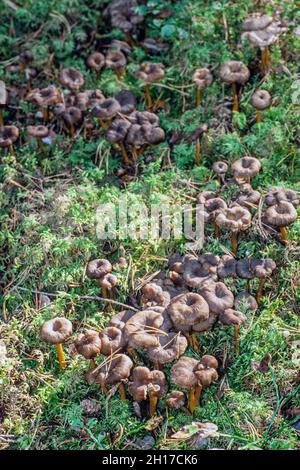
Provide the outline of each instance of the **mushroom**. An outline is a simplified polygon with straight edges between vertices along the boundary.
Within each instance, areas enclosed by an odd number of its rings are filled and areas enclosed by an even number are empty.
[[[166,306],[169,304],[171,297],[170,292],[166,289],[162,289],[164,288],[160,285],[154,282],[152,282],[145,284],[142,288],[142,301],[143,305],[151,306],[153,305],[157,305]]]
[[[122,331],[120,329],[113,326],[108,326],[99,332],[99,336],[101,343],[101,353],[107,356],[111,356],[114,352],[119,351],[124,349],[126,342],[123,335]]]
[[[160,346],[149,350],[147,352],[148,357],[151,362],[155,364],[155,369],[161,369],[161,365],[163,365],[173,361],[177,359],[184,354],[188,346],[187,339],[179,333],[170,332],[165,336],[161,336],[157,339],[159,339]]]
[[[105,58],[103,54],[99,52],[94,52],[88,57],[87,62],[88,67],[95,70],[97,74],[97,78],[99,75],[99,73],[104,66],[105,64]]]
[[[254,312],[258,309],[258,305],[256,299],[252,295],[245,291],[241,292],[235,296],[234,304],[234,308],[238,310],[242,310],[243,304],[246,308],[246,310],[249,310]]]
[[[211,84],[213,80],[213,77],[209,69],[205,68],[198,68],[200,69],[196,69],[192,77],[192,80],[195,85],[196,89],[196,103],[197,107],[199,107],[201,102],[201,90],[202,90]]]
[[[214,172],[217,176],[221,187],[222,185],[223,187],[225,180],[225,175],[228,170],[228,165],[226,162],[220,161],[218,161],[214,163],[212,168]]]
[[[124,164],[126,165],[130,164],[130,163],[124,143],[127,133],[131,127],[131,123],[124,119],[115,119],[111,125],[107,133],[107,140],[112,144],[118,144],[121,150]]]
[[[209,280],[217,280],[217,268],[220,258],[215,255],[210,253],[206,253],[197,257],[193,255],[189,254],[184,256],[183,261],[183,277],[187,285],[192,288],[196,289],[200,289],[203,283]]]
[[[126,58],[124,54],[119,50],[109,50],[106,56],[106,65],[114,71],[115,71],[117,76],[118,80],[120,80],[124,74],[124,72],[126,64]]]
[[[61,102],[61,95],[57,89],[53,84],[43,89],[38,88],[33,90],[27,94],[26,99],[27,101],[36,103],[39,107],[43,115],[44,122],[47,122],[49,117],[48,114],[48,108],[51,106],[55,106]]]
[[[101,91],[97,89],[93,89],[91,90],[86,90],[82,92],[76,94],[76,96],[73,105],[78,108],[82,111],[84,111],[88,110],[101,103],[105,100],[105,98]]]
[[[112,98],[107,98],[109,99],[105,99],[102,103],[100,103],[92,108],[91,112],[92,116],[96,117],[99,121],[101,125],[106,130],[109,126],[110,125],[104,122],[109,120],[109,124],[113,118],[119,113],[121,109],[120,105],[118,101]]]
[[[257,174],[258,174],[261,168],[261,164],[259,160],[253,157],[249,156],[248,157],[244,157],[237,160],[231,165],[231,169],[236,180],[238,183],[242,180],[249,184],[251,179]]]
[[[210,311],[216,313],[214,314],[220,315],[225,309],[233,307],[234,301],[234,297],[231,291],[226,287],[224,283],[218,282],[208,281],[202,286],[200,291],[202,296],[206,301],[209,307]]]
[[[257,123],[260,125],[261,121],[261,111],[268,109],[271,105],[271,96],[267,90],[259,89],[261,90],[256,90],[253,94],[251,98],[251,103],[252,105],[256,110]]]
[[[138,153],[145,144],[146,143],[145,138],[145,136],[141,125],[137,124],[133,124],[129,129],[126,137],[126,141],[129,146],[130,144],[132,156],[134,161],[138,158]]]
[[[166,403],[169,408],[175,409],[177,410],[183,408],[185,404],[185,397],[184,393],[178,390],[174,390],[167,395],[167,398]]]
[[[44,323],[41,328],[40,333],[42,340],[48,343],[52,344],[56,344],[60,368],[63,369],[66,367],[66,363],[63,350],[62,345],[72,334],[72,323],[67,319],[63,317],[57,317]]]
[[[156,311],[152,308],[149,309],[143,310],[136,313],[127,321],[124,327],[124,333],[126,341],[128,341],[128,347],[130,352],[136,349],[143,349],[148,350],[161,346],[158,337],[162,335],[166,336],[167,334],[160,329],[164,321],[161,311]]]
[[[273,272],[276,267],[276,263],[271,259],[267,258],[268,259],[252,259],[250,265],[251,263],[251,270],[253,271],[254,275],[260,279],[257,295],[256,299],[259,306],[263,293],[263,289],[267,278],[271,276]]]
[[[146,101],[148,108],[152,108],[153,103],[150,91],[150,84],[158,81],[163,78],[165,74],[164,69],[164,65],[160,63],[145,63],[140,65],[140,69],[136,72],[136,77],[144,81],[146,85],[145,84]]]
[[[106,293],[108,290],[110,298],[112,301],[114,298],[114,287],[118,284],[118,280],[117,276],[111,273],[108,273],[103,276],[104,277],[99,278],[99,283],[102,287],[102,292]],[[111,306],[111,303],[108,304]]]
[[[135,45],[135,42],[132,36],[134,29],[135,31],[136,26],[143,22],[144,16],[136,13],[135,9],[137,5],[135,1],[131,0],[115,0],[105,9],[104,13],[104,17],[110,18],[111,23],[112,27],[120,29],[125,33],[127,42],[131,45]]]
[[[238,111],[238,101],[237,84],[243,85],[249,78],[250,74],[248,67],[242,62],[230,60],[232,61],[228,61],[221,66],[220,73],[220,77],[223,81],[232,85],[233,91],[234,102],[233,103],[233,111]]]
[[[124,310],[126,311],[122,311],[115,315],[111,318],[108,326],[113,326],[121,330],[123,330],[124,327],[127,322],[135,313],[135,311],[131,310]]]
[[[204,134],[206,134],[208,130],[208,128],[207,124],[202,124],[196,128],[188,137],[185,142],[189,143],[196,142],[196,150],[195,163],[198,167],[199,166],[201,162],[201,140]]]
[[[237,252],[238,244],[238,233],[242,230],[247,229],[251,224],[251,213],[245,208],[238,205],[226,209],[218,213],[215,221],[217,226],[231,229],[231,242],[233,255],[236,256]]]
[[[19,135],[19,129],[15,126],[11,125],[7,125],[7,126],[0,127],[0,148],[8,148],[9,151],[11,155],[15,156],[14,148],[13,147],[13,143],[18,139]]]
[[[88,278],[93,279],[97,279],[100,283],[100,279],[103,279],[103,277],[112,271],[112,266],[110,262],[106,259],[96,259],[89,262],[86,269],[86,274]],[[107,293],[106,289],[103,285],[102,288],[102,296],[103,298],[107,298]]]
[[[299,197],[296,192],[290,189],[280,188],[270,188],[267,192],[265,196],[264,201],[268,206],[272,206],[277,204],[283,201],[291,203],[294,207],[297,207],[300,203]]]
[[[126,395],[124,386],[124,382],[129,378],[133,363],[127,355],[123,354],[116,354],[116,355],[107,357],[101,364],[94,369],[89,370],[85,375],[85,377],[89,385],[94,384],[100,384],[103,391],[107,396],[108,391],[107,389],[107,385],[115,385],[119,384],[119,391],[121,400],[126,400]]]
[[[95,357],[99,355],[101,350],[101,341],[98,332],[90,329],[78,335],[74,342],[75,347],[78,354],[82,355],[85,359],[90,360],[90,368],[96,367],[95,361]]]
[[[277,204],[269,207],[264,213],[264,218],[267,224],[269,224],[274,227],[279,228],[282,242],[286,244],[288,240],[288,234],[287,227],[293,222],[297,219],[297,212],[294,206],[290,202],[282,201]]]
[[[73,137],[75,133],[75,127],[81,122],[82,118],[82,113],[80,109],[74,106],[70,106],[72,107],[69,107],[63,112],[61,116],[64,122],[65,123],[70,134]]]
[[[257,207],[259,203],[261,196],[260,192],[253,189],[251,185],[252,184],[246,183],[241,185],[240,189],[233,196],[232,201],[250,210],[254,207]]]
[[[129,382],[128,387],[129,392],[132,396],[135,401],[141,401],[146,400],[149,396],[150,407],[149,412],[151,418],[154,414],[157,407],[158,399],[163,397],[166,393],[168,389],[167,381],[163,372],[156,370],[151,371],[146,367],[138,366],[133,369],[132,376],[132,380]]]
[[[136,99],[133,93],[127,90],[121,90],[115,97],[115,99],[119,102],[120,106],[120,113],[124,115],[128,115],[136,110]]]
[[[222,279],[229,277],[233,277],[234,279],[237,275],[236,270],[236,262],[235,258],[229,255],[223,255],[220,260],[220,263],[218,264],[217,271],[218,277]]]
[[[27,126],[27,128],[26,129],[29,136],[34,137],[37,139],[38,145],[40,151],[43,152],[45,148],[44,147],[43,141],[42,139],[48,136],[49,132],[49,130],[46,126],[40,125],[38,126]]]
[[[73,67],[68,67],[70,68],[65,68],[60,71],[59,78],[60,83],[68,88],[72,91],[75,92],[79,90],[84,84],[84,78],[82,73],[78,70]]]
[[[219,238],[219,228],[216,224],[215,222],[216,218],[220,211],[221,211],[227,208],[227,204],[225,202],[222,198],[216,197],[218,198],[212,198],[205,202],[204,206],[204,210],[199,212],[203,217],[205,223],[213,223],[214,225],[214,234],[215,238]]]
[[[218,366],[217,360],[212,356],[208,355],[204,355],[200,361],[190,357],[182,356],[177,363],[173,365],[170,372],[171,374],[171,382],[178,386],[189,390],[188,408],[193,413],[196,407],[199,406],[202,389],[208,387],[213,381],[217,380],[218,376],[216,369]]]
[[[4,123],[3,116],[3,111],[7,103],[7,99],[8,97],[6,87],[4,81],[0,80],[0,128],[3,127]]]
[[[235,351],[237,355],[239,352],[239,329],[240,325],[243,325],[246,321],[246,316],[240,312],[235,310],[231,308],[229,308],[225,310],[219,315],[219,321],[225,326],[234,326],[235,338]]]

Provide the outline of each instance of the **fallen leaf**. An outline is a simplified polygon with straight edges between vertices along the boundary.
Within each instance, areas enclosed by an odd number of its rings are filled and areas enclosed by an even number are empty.
[[[197,439],[207,439],[211,437],[218,437],[218,426],[212,423],[207,422],[207,423],[196,422],[192,422],[190,425],[186,425],[177,432],[171,436],[172,439],[185,440],[189,439],[193,436],[195,438],[197,434]]]

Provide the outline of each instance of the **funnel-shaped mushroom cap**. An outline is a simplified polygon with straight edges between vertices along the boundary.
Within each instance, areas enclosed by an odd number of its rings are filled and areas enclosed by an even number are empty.
[[[67,319],[63,317],[58,317],[45,322],[42,326],[40,332],[42,340],[48,343],[53,344],[58,344],[63,343],[71,336],[72,332],[72,323]]]
[[[228,170],[228,164],[226,162],[220,161],[218,161],[214,163],[212,168],[214,172],[218,175],[225,175]]]
[[[129,91],[125,90],[122,90],[122,91],[118,93],[115,97],[115,99],[119,102],[121,109],[120,113],[121,112],[122,114],[127,115],[135,111],[136,105],[136,99],[133,93]]]
[[[126,311],[122,311],[115,315],[110,319],[109,326],[113,326],[121,330],[123,329],[128,320],[130,320],[135,313],[133,310],[124,310]]]
[[[156,348],[152,349],[148,351],[148,357],[152,363],[165,364],[172,361],[178,359],[182,355],[183,355],[188,346],[187,339],[179,333],[174,333],[170,332],[167,336],[163,336],[159,337],[160,346]]]
[[[42,107],[45,107],[57,104],[61,101],[61,97],[59,92],[55,86],[51,85],[46,88],[42,89],[34,89],[30,92],[27,94],[26,99],[27,101],[34,102],[38,105]]]
[[[251,260],[249,259],[241,259],[237,261],[236,266],[236,270],[238,277],[245,279],[252,279],[255,277],[254,273],[251,268]]]
[[[129,382],[128,387],[129,392],[132,396],[135,401],[142,401],[147,399],[149,393],[159,398],[163,397],[167,393],[168,387],[167,382],[165,376],[163,372],[156,370],[151,371],[146,367],[138,366],[133,369],[132,377],[132,381]]]
[[[28,134],[33,137],[42,138],[46,137],[49,133],[49,129],[45,126],[41,125],[37,126],[27,126],[27,128],[26,129]]]
[[[218,318],[218,314],[211,311],[210,310],[208,319],[205,320],[195,325],[193,325],[192,330],[199,333],[203,332],[208,331],[213,327],[216,322]]]
[[[86,276],[92,279],[98,279],[111,272],[112,270],[112,266],[110,262],[106,259],[96,259],[89,262],[86,269]]]
[[[208,200],[216,197],[215,193],[211,191],[203,191],[197,195],[197,202],[200,204],[205,204]]]
[[[240,312],[230,308],[231,309],[227,309],[219,315],[219,320],[224,326],[239,325],[243,325],[246,321],[246,316]]]
[[[151,112],[147,111],[136,111],[132,113],[131,113],[129,117],[129,118],[132,123],[133,124],[137,124],[141,126],[150,124],[149,125],[153,127],[157,127],[159,124],[159,117],[155,114]]]
[[[232,164],[231,168],[235,178],[237,179],[240,178],[251,178],[255,176],[260,170],[261,169],[261,165],[259,160],[253,157],[243,157]]]
[[[183,257],[180,255],[176,253],[172,255],[168,261],[168,266],[171,271],[174,271],[178,273],[179,274],[183,274],[184,270],[183,261]]]
[[[204,298],[209,306],[210,311],[215,312],[213,313],[219,314],[227,308],[231,308],[234,303],[234,297],[231,291],[226,287],[224,283],[220,282],[207,282],[202,286],[201,290],[201,294]]]
[[[166,306],[169,304],[171,297],[170,293],[166,290],[164,290],[161,286],[154,282],[151,282],[143,286],[142,291],[143,295],[142,299],[143,303],[158,304],[156,305]]]
[[[107,358],[103,365],[90,370],[84,375],[89,385],[90,384],[101,384],[102,386],[107,385],[113,385],[123,381],[127,380],[130,375],[131,370],[133,366],[133,362],[131,360],[127,355],[123,354],[117,354],[111,358]]]
[[[210,223],[214,222],[216,217],[220,211],[225,209],[227,208],[227,204],[226,203],[222,198],[217,197],[215,198],[209,199],[204,205],[204,210],[199,212],[202,214],[205,223]]]
[[[33,62],[34,58],[33,53],[30,51],[24,51],[20,53],[19,58],[19,63],[25,65],[29,65]]]
[[[212,356],[206,355],[199,361],[190,357],[182,356],[176,364],[172,366],[171,371],[171,382],[175,384],[180,387],[188,389],[194,388],[198,385],[201,385],[205,388],[209,386],[213,381],[217,380],[218,376],[216,369],[218,365],[217,360]]]
[[[251,98],[251,103],[254,108],[258,110],[263,110],[269,108],[271,105],[271,97],[270,93],[266,90],[261,89],[254,92]]]
[[[183,392],[177,390],[170,392],[167,396],[167,398],[166,403],[169,408],[177,409],[181,409],[185,404],[185,396]]]
[[[116,286],[118,284],[118,280],[117,276],[111,273],[107,273],[109,274],[105,274],[103,277],[99,278],[99,284],[103,287],[109,290]]]
[[[139,348],[148,350],[160,346],[159,342],[158,337],[163,334],[160,329],[160,328],[163,323],[164,319],[162,313],[155,311],[152,309],[147,309],[139,312],[132,316],[130,320],[126,324],[124,328],[125,337],[126,337],[128,341],[129,347],[137,349]]]
[[[62,113],[62,117],[64,121],[67,126],[71,127],[79,123],[81,123],[80,122],[82,118],[82,113],[80,109],[74,106],[72,106],[68,108]]]
[[[164,65],[160,63],[150,63],[146,64],[141,64],[140,69],[136,72],[136,77],[146,82],[147,83],[152,83],[157,81],[163,78],[165,74],[164,71]]]
[[[271,276],[272,273],[276,267],[276,263],[272,259],[266,258],[268,259],[252,259],[251,262],[251,269],[254,274],[254,276],[259,278],[263,278]]]
[[[225,82],[230,84],[235,83],[244,84],[249,78],[250,74],[249,70],[246,65],[242,62],[238,61],[232,61],[225,62],[221,67],[220,72],[220,78]]]
[[[129,130],[126,137],[126,142],[136,148],[140,148],[146,143],[144,134],[141,126],[137,124],[133,124],[129,129]]]
[[[120,112],[121,108],[119,103],[118,102],[118,101],[113,98],[108,98],[103,101],[92,108],[91,112],[92,116],[93,116],[100,119],[111,119],[116,116],[116,114]]]
[[[198,68],[200,69],[196,69],[192,77],[192,80],[196,87],[201,90],[208,86],[212,83],[213,79],[213,77],[209,69],[205,68]]]
[[[145,142],[152,145],[156,145],[164,141],[165,139],[165,133],[163,129],[159,127],[153,127],[149,124],[146,124],[142,126],[142,130],[145,140]]]
[[[189,287],[199,289],[203,283],[208,280],[217,280],[217,268],[219,261],[219,257],[212,254],[209,253],[196,257],[190,254],[185,256],[183,260],[184,270],[183,277],[186,283]]]
[[[203,356],[200,361],[200,364],[207,368],[212,368],[217,369],[218,365],[218,361],[217,360],[214,356],[210,355],[203,355]]]
[[[8,95],[7,92],[6,87],[4,81],[1,80],[0,83],[0,106],[6,106],[7,102]]]
[[[242,307],[246,307],[246,309],[251,311],[255,311],[258,309],[258,305],[256,300],[254,296],[245,291],[242,291],[235,297],[234,304],[235,309],[240,310],[244,308]]]
[[[233,196],[233,201],[237,203],[241,206],[245,207],[249,209],[253,208],[253,206],[257,206],[259,204],[260,198],[261,197],[260,192],[253,189],[251,185],[246,183],[242,185],[241,189]]]
[[[65,68],[60,71],[59,77],[60,83],[68,88],[73,91],[78,89],[84,85],[84,78],[82,73],[78,70],[73,67],[68,67],[70,68]]]
[[[126,343],[122,331],[118,328],[112,326],[108,326],[99,333],[99,337],[101,341],[101,353],[108,356],[115,352],[116,350],[120,350],[124,348]]]
[[[272,17],[268,15],[264,15],[260,16],[259,14],[253,14],[249,16],[242,22],[242,30],[245,31],[253,31],[262,30],[269,26],[272,23],[273,19]]]
[[[179,331],[186,331],[190,330],[192,326],[205,320],[209,318],[209,308],[206,301],[200,295],[195,293],[190,292],[188,293],[179,295],[172,300],[166,310],[172,321],[175,327]]]
[[[291,203],[295,207],[300,204],[299,197],[296,192],[290,189],[276,188],[271,188],[266,193],[264,202],[269,206],[272,206],[284,201],[284,202],[288,202]]]
[[[99,52],[94,52],[88,57],[87,62],[88,67],[89,67],[96,70],[98,72],[104,67],[105,63],[105,59],[104,55]]]
[[[101,345],[101,341],[99,337],[99,332],[92,330],[87,330],[85,333],[81,334],[75,339],[74,344],[77,352],[87,359],[92,359],[96,357],[100,353]]]
[[[248,39],[250,43],[259,48],[263,49],[275,43],[279,38],[280,34],[287,30],[286,26],[282,25],[280,21],[273,21],[262,29],[250,30],[246,31],[242,34],[242,38]]]
[[[93,89],[91,90],[86,90],[82,92],[77,94],[75,98],[74,105],[82,111],[85,111],[91,109],[105,100],[105,98],[101,91],[97,89]]]
[[[218,267],[217,273],[219,278],[224,279],[222,278],[232,277],[236,277],[236,262],[235,258],[229,255],[223,255],[220,260],[220,264],[219,262]]]
[[[115,0],[105,9],[103,13],[105,19],[110,18],[111,23],[113,27],[118,28],[125,32],[130,32],[137,25],[145,19],[142,15],[138,15],[135,11],[136,5],[137,7],[137,2],[132,0]]]
[[[229,228],[232,232],[237,231],[244,230],[251,225],[251,213],[245,208],[237,205],[236,207],[228,208],[218,214],[216,218],[216,224],[221,227]]]
[[[119,50],[109,50],[106,56],[106,65],[110,68],[115,71],[122,69],[126,66],[126,58],[124,54]]]
[[[264,214],[266,223],[272,225],[276,227],[285,227],[289,225],[297,219],[297,212],[294,206],[288,202],[282,201],[277,204],[273,206],[271,206],[266,210]]]
[[[10,146],[18,139],[19,135],[19,129],[15,126],[10,125],[12,126],[6,126],[0,127],[0,148],[8,147]]]
[[[107,140],[111,143],[119,143],[125,140],[128,131],[131,126],[130,122],[126,120],[120,119],[115,119],[111,125],[107,133]]]

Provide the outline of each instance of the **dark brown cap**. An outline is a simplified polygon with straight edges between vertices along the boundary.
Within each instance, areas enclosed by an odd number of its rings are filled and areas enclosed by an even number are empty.
[[[231,60],[225,63],[221,66],[220,73],[220,77],[223,81],[231,84],[234,83],[244,84],[249,78],[250,74],[249,70],[243,62]]]
[[[67,319],[63,317],[57,317],[45,322],[42,326],[40,332],[42,340],[48,343],[53,344],[58,344],[63,343],[71,336],[72,332],[72,323]]]
[[[77,91],[78,89],[84,85],[84,78],[82,73],[78,70],[73,67],[68,67],[70,68],[65,68],[60,71],[59,77],[60,83],[68,88],[73,91]]]
[[[87,62],[88,67],[89,67],[96,70],[98,72],[104,67],[105,63],[105,58],[103,54],[99,52],[94,52],[88,57]]]
[[[74,344],[77,351],[80,354],[85,358],[89,360],[90,359],[94,359],[100,353],[101,347],[101,341],[99,337],[99,332],[92,330],[88,330],[83,333],[79,334],[77,338],[75,339]]]

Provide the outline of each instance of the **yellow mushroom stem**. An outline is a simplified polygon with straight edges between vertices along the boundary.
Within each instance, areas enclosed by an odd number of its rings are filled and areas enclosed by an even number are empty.
[[[192,347],[193,347],[193,341],[192,337],[189,332],[184,332],[184,336],[185,336],[188,342],[188,345]]]
[[[72,124],[68,129],[69,133],[71,137],[74,137],[75,131],[74,127]]]
[[[217,240],[219,237],[219,227],[214,221],[214,236]]]
[[[259,127],[262,121],[261,111],[257,109],[256,112],[256,120]]]
[[[147,83],[146,82],[145,91],[147,107],[151,109],[153,104],[153,103],[150,91],[150,85]]]
[[[234,327],[235,343],[235,352],[238,356],[239,352],[239,324],[235,324]]]
[[[127,352],[128,354],[131,358],[132,359],[136,362],[139,360],[139,357],[137,353],[133,348],[129,347],[128,346]]]
[[[232,83],[233,97],[233,111],[236,112],[237,112],[239,108],[238,103],[238,99],[237,88],[236,83]]]
[[[103,299],[107,299],[107,291],[106,287],[102,286],[102,295]]]
[[[288,231],[287,227],[280,227],[280,229],[281,239],[284,244],[286,244],[288,240]]]
[[[16,155],[12,144],[10,144],[8,148],[9,149],[9,153],[13,156],[15,157]]]
[[[89,365],[89,369],[93,369],[96,368],[96,363],[94,358],[92,359],[90,359]]]
[[[261,61],[261,70],[264,75],[268,73],[269,69],[270,69],[271,61],[270,51],[268,47],[265,47],[262,52]]]
[[[57,343],[57,348],[58,358],[61,370],[66,368],[66,363],[64,354],[63,350],[62,345],[60,342],[58,345]]]
[[[123,67],[116,70],[117,79],[120,80],[121,80],[125,73],[125,71]]]
[[[43,142],[41,138],[37,138],[38,148],[40,152],[44,152],[45,151],[45,147]]]
[[[192,346],[195,352],[199,352],[199,346],[198,339],[195,332],[191,336]]]
[[[257,294],[257,303],[260,304],[261,299],[263,295],[263,291],[264,285],[266,281],[266,277],[262,277],[260,280]]]
[[[158,397],[151,391],[149,391],[149,413],[150,417],[154,416],[154,415],[156,411],[158,401]]]
[[[119,145],[121,150],[123,163],[126,165],[130,165],[131,162],[130,161],[125,147],[124,143],[121,142]]]
[[[155,370],[161,370],[161,366],[159,362],[155,362],[154,366],[155,368]]]
[[[195,390],[196,389],[192,388],[189,390],[188,403],[188,409],[189,409],[192,414],[197,406],[197,403],[195,395]]]
[[[135,146],[132,146],[132,156],[134,161],[136,161],[138,157],[137,150]]]
[[[202,392],[202,388],[203,388],[201,384],[200,385],[199,383],[195,389],[195,398],[196,406],[200,406],[200,401]]]
[[[101,389],[104,395],[107,396],[109,392],[108,391],[108,390],[104,383],[101,384]]]
[[[237,231],[233,231],[231,237],[232,252],[234,256],[236,256],[238,247],[238,233]]]
[[[40,110],[42,113],[44,122],[48,122],[48,117],[49,119],[48,112],[47,108],[41,107]]]
[[[130,46],[135,47],[137,46],[137,42],[134,40],[129,32],[127,32],[125,33],[126,41]]]
[[[123,383],[120,383],[118,388],[121,400],[123,401],[126,400],[126,393],[125,388]]]
[[[201,103],[201,92],[200,88],[196,87],[196,106],[199,107],[200,107]]]
[[[195,163],[198,167],[200,165],[201,159],[201,145],[199,137],[196,142],[196,152]]]
[[[109,126],[103,119],[99,119],[99,122],[101,126],[104,130],[106,130],[110,127]]]

